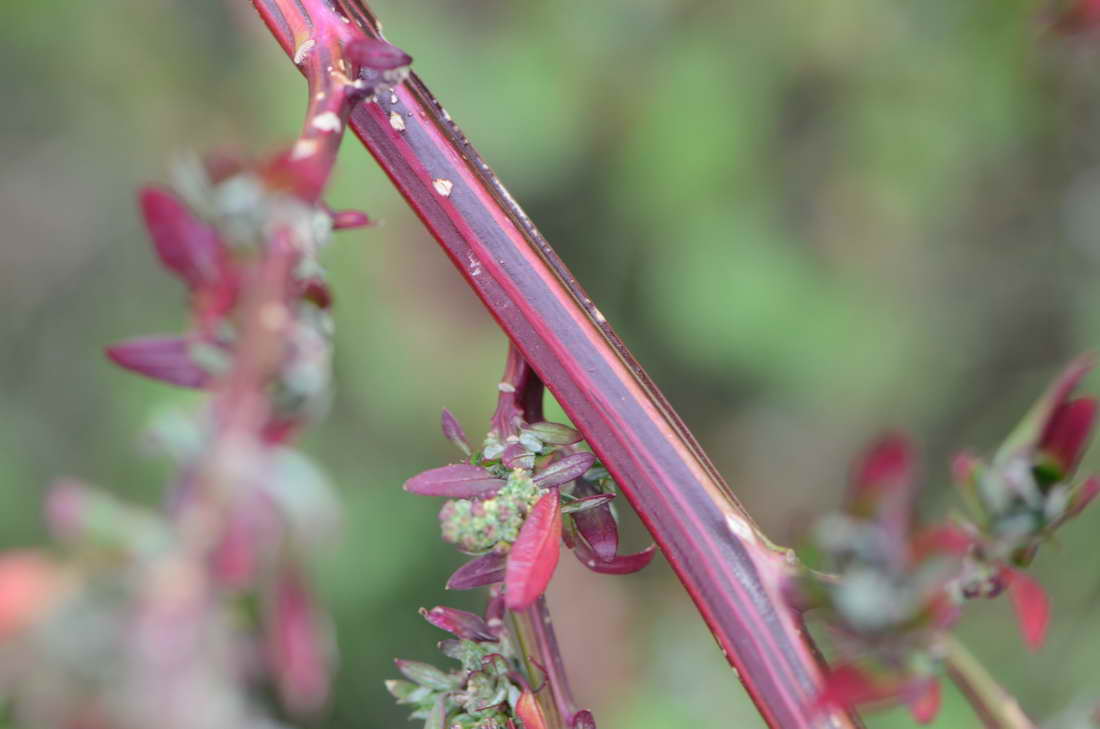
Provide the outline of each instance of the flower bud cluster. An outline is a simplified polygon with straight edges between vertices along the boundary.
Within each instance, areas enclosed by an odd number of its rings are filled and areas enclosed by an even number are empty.
[[[618,524],[610,503],[615,495],[615,486],[608,473],[584,447],[579,433],[567,425],[542,421],[529,424],[516,416],[503,417],[499,414],[510,406],[506,398],[481,449],[473,452],[460,425],[448,411],[443,412],[443,432],[467,457],[466,462],[430,470],[408,479],[404,488],[412,493],[448,497],[439,514],[443,540],[478,558],[458,569],[447,585],[462,590],[505,581],[507,606],[516,610],[530,604],[543,593],[556,566],[563,541],[589,569],[604,573],[623,574],[640,570],[653,558],[653,547],[633,555],[618,555]]]
[[[517,467],[509,473],[505,484],[494,496],[482,500],[460,499],[447,501],[440,510],[439,517],[444,541],[455,545],[464,552],[477,554],[494,550],[506,553],[517,538],[526,516],[547,491],[534,484],[530,472]]]
[[[1050,604],[1040,585],[1019,568],[1029,565],[1041,544],[1100,493],[1100,481],[1093,477],[1080,482],[1073,478],[1092,432],[1097,402],[1091,397],[1073,398],[1073,392],[1092,366],[1091,358],[1080,358],[1065,370],[988,462],[965,452],[954,459],[953,475],[968,507],[970,519],[958,518],[946,525],[918,529],[914,509],[915,486],[910,448],[902,438],[892,435],[873,446],[857,468],[843,513],[819,519],[815,533],[818,548],[825,556],[832,574],[806,573],[791,596],[803,606],[821,608],[841,658],[831,671],[820,701],[849,707],[869,703],[900,702],[908,704],[915,717],[924,722],[936,714],[940,695],[935,676],[946,631],[952,627],[965,600],[1010,594],[1026,644],[1034,650],[1042,644],[1050,615]]]
[[[453,608],[437,607],[422,613],[429,622],[454,634],[455,638],[441,641],[438,646],[444,655],[459,662],[460,667],[445,672],[429,664],[398,659],[395,664],[406,679],[387,680],[386,687],[399,704],[413,707],[410,719],[423,721],[425,729],[544,729],[545,723],[531,691],[521,677],[521,665],[511,637],[500,618],[504,607],[500,597],[490,601],[486,618]]]

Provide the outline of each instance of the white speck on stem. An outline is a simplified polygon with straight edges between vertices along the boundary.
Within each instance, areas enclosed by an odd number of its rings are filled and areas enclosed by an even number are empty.
[[[393,104],[397,104],[399,100],[396,94],[391,92],[390,99],[390,103]]]
[[[293,147],[291,153],[291,160],[298,160],[313,155],[317,150],[320,144],[314,139],[300,139]]]
[[[318,130],[325,132],[339,132],[342,128],[342,124],[338,115],[332,111],[326,111],[313,118],[311,125]]]
[[[500,382],[497,387],[501,392],[510,393],[514,393],[516,390],[514,386],[510,384],[505,382]]]
[[[592,313],[597,323],[602,324],[606,323],[606,318],[598,308],[593,307]]]
[[[468,263],[471,276],[476,277],[482,273],[482,268],[480,263],[473,253],[468,253]]]
[[[753,530],[749,524],[742,518],[734,514],[730,513],[726,517],[727,526],[734,535],[743,540],[752,541],[755,535]]]
[[[405,131],[406,127],[404,120],[400,114],[396,112],[391,112],[389,116],[389,123],[393,129],[399,132]]]
[[[432,181],[434,189],[442,196],[449,197],[453,188],[453,182],[447,179],[441,178],[437,178]]]
[[[304,61],[315,46],[317,42],[313,39],[308,39],[301,44],[296,50],[294,55],[293,60],[296,65],[300,65]]]

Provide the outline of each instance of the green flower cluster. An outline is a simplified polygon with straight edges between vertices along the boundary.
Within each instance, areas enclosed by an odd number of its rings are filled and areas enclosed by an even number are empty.
[[[493,550],[506,553],[517,537],[526,515],[545,491],[533,482],[530,472],[516,468],[509,473],[506,484],[491,498],[482,500],[458,499],[447,501],[439,513],[443,540],[468,553],[481,553]]]

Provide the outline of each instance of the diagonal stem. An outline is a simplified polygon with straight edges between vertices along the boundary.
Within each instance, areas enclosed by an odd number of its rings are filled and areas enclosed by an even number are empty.
[[[968,701],[987,729],[1035,729],[1035,725],[1026,715],[1015,698],[999,685],[980,661],[955,636],[945,635],[943,639],[944,661],[949,676]]]
[[[404,83],[353,110],[348,122],[578,428],[614,477],[677,573],[768,725],[785,729],[860,726],[854,714],[821,711],[814,706],[824,676],[821,661],[797,614],[784,602],[783,591],[792,569],[793,552],[775,548],[747,514],[685,426],[560,259],[415,73]],[[346,25],[369,37],[380,38],[380,26],[371,12],[357,0],[252,0],[288,55],[311,34]]]

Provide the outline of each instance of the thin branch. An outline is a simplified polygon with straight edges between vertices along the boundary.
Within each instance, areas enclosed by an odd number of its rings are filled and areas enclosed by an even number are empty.
[[[568,679],[545,598],[541,596],[534,604],[522,611],[510,611],[513,630],[517,643],[526,663],[527,673],[531,680],[541,677],[546,685],[540,692],[540,696],[548,696],[550,700],[541,702],[550,727],[570,727],[577,708]]]
[[[948,674],[959,690],[967,699],[987,729],[1036,729],[1035,724],[1026,716],[1015,697],[1000,686],[976,657],[957,639],[949,634],[943,637],[944,659]]]

